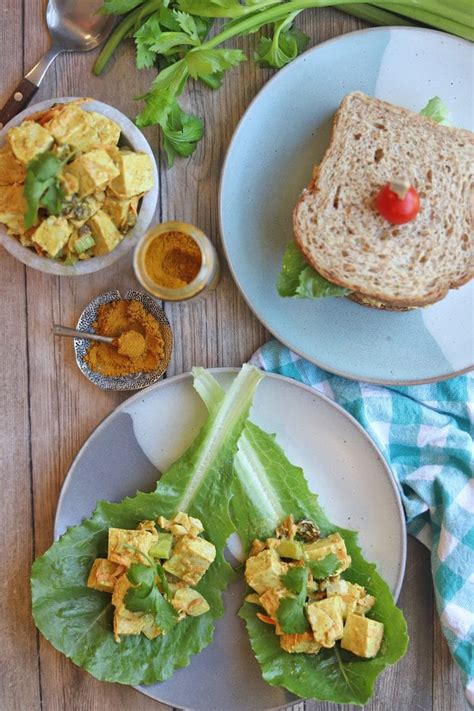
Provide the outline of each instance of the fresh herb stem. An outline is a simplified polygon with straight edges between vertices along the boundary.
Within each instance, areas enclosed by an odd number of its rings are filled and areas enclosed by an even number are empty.
[[[124,17],[111,34],[105,44],[93,66],[92,71],[94,75],[100,75],[103,71],[117,48],[133,29],[138,21],[145,19],[154,12],[158,11],[162,6],[162,0],[149,0],[141,5]]]

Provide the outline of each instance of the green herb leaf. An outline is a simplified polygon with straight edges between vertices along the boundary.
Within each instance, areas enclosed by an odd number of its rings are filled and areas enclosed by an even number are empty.
[[[128,572],[128,578],[135,587],[128,590],[124,600],[125,605],[131,612],[141,612],[153,614],[156,624],[165,635],[177,624],[178,613],[170,603],[161,593],[158,588],[155,579],[161,566],[148,567],[140,564],[133,564]],[[160,579],[164,578],[164,571],[160,570],[163,575],[158,578]]]
[[[307,572],[303,566],[297,566],[292,568],[286,573],[280,577],[280,579],[284,586],[291,592],[298,595],[304,590],[306,593],[307,583]]]
[[[202,119],[196,116],[186,113],[176,102],[164,121],[160,124],[163,132],[163,146],[165,150],[169,168],[173,165],[175,156],[190,156],[195,149],[197,142],[202,138],[204,127]]]
[[[311,298],[336,297],[347,295],[351,291],[333,284],[327,280],[309,266],[294,242],[291,242],[286,249],[282,261],[282,269],[278,277],[277,288],[279,295],[284,297]]]
[[[340,562],[336,555],[331,553],[321,560],[317,561],[307,560],[306,564],[315,580],[320,580],[326,578],[335,574],[340,566]]]
[[[135,32],[134,36],[136,47],[136,63],[138,69],[150,68],[155,64],[157,51],[154,48],[156,38],[161,32],[159,13],[155,13],[149,17],[145,23]]]
[[[168,115],[174,107],[176,103],[176,99],[182,92],[186,83],[189,73],[186,61],[183,59],[162,70],[155,79],[149,92],[142,97],[145,101],[145,107],[136,118],[136,122],[139,127],[143,127],[157,123],[161,125],[165,123]]]
[[[405,654],[408,641],[406,624],[401,612],[397,607],[387,585],[377,572],[375,565],[365,560],[358,545],[356,533],[338,527],[329,520],[319,505],[317,498],[310,490],[301,469],[291,464],[273,437],[248,421],[239,441],[238,451],[234,459],[234,469],[240,485],[231,502],[231,515],[245,549],[249,548],[254,537],[264,539],[273,535],[276,527],[289,513],[293,514],[295,520],[308,519],[318,524],[322,537],[338,531],[344,539],[353,565],[343,573],[345,579],[363,586],[377,599],[369,617],[384,623],[384,640],[380,651],[374,659],[359,658],[341,649],[323,649],[317,655],[289,654],[280,648],[279,640],[271,626],[263,624],[255,615],[255,607],[249,603],[244,604],[239,614],[245,621],[253,650],[260,664],[264,679],[271,685],[282,686],[300,697],[344,703],[365,704],[371,695],[376,678],[387,665],[395,663]]]
[[[24,189],[24,195],[27,206],[27,211],[25,215],[25,226],[27,230],[38,222],[38,209],[43,206],[51,216],[59,214],[64,197],[64,193],[59,181],[59,173],[65,161],[61,161],[54,153],[46,151],[33,158],[27,165]]]
[[[427,104],[419,113],[423,116],[428,117],[442,125],[451,125],[449,119],[449,110],[442,100],[436,96],[429,100]]]
[[[31,576],[33,613],[37,626],[53,646],[98,679],[134,685],[149,684],[169,678],[176,669],[187,666],[192,656],[202,650],[212,641],[216,619],[223,615],[222,592],[235,575],[223,555],[228,536],[235,530],[229,515],[229,502],[235,481],[232,475],[232,463],[238,440],[247,418],[254,391],[262,376],[258,369],[245,365],[226,393],[219,386],[209,387],[207,373],[201,369],[194,369],[195,387],[204,398],[210,413],[196,439],[160,479],[154,492],[138,494],[119,503],[100,502],[93,515],[77,526],[72,527],[40,557],[34,563]],[[134,529],[141,520],[155,520],[160,514],[170,519],[178,511],[184,511],[202,520],[208,539],[216,546],[216,558],[196,588],[206,599],[210,607],[210,613],[197,617],[186,617],[167,634],[150,641],[142,635],[123,637],[119,645],[114,641],[112,625],[113,612],[110,595],[87,588],[86,583],[93,561],[107,552],[108,531],[110,527]]]
[[[299,30],[293,27],[293,21],[299,12],[293,12],[285,19],[274,23],[274,33],[272,38],[262,36],[258,44],[257,49],[254,55],[254,60],[264,67],[281,68],[293,60],[299,54],[306,49],[309,41],[309,37]]]
[[[197,48],[187,53],[186,60],[190,76],[195,79],[215,74],[221,75],[227,70],[235,66],[240,62],[246,59],[244,53],[239,49],[203,49]]]
[[[305,615],[305,605],[307,593],[307,587],[308,575],[306,567],[295,567],[279,578],[286,588],[296,595],[296,597],[287,597],[282,599],[277,611],[277,618],[283,631],[290,634],[301,633],[305,632],[309,627],[307,619]]]

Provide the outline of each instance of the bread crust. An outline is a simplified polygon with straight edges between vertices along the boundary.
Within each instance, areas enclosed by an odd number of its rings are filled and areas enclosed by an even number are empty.
[[[317,255],[309,247],[300,226],[299,214],[303,205],[316,197],[320,191],[320,180],[325,161],[330,154],[338,140],[338,128],[346,103],[355,94],[375,104],[381,111],[389,107],[390,111],[408,117],[412,121],[421,121],[423,126],[426,121],[440,129],[434,122],[400,107],[396,107],[378,99],[370,99],[356,92],[344,98],[339,110],[335,113],[329,146],[320,165],[315,167],[309,186],[302,192],[293,212],[294,237],[296,244],[307,262],[320,274],[329,281],[353,292],[350,296],[354,301],[376,308],[375,304],[367,303],[371,301],[380,301],[383,305],[377,307],[389,310],[405,310],[429,305],[443,299],[450,290],[458,288],[470,281],[474,275],[474,263],[471,250],[471,262],[466,266],[466,271],[457,278],[450,278],[449,283],[443,280],[421,296],[399,297],[392,295],[388,298],[386,292],[372,288],[366,292],[344,275],[327,268],[318,261]],[[454,132],[464,140],[472,144],[473,139],[471,133],[462,129],[447,129]]]

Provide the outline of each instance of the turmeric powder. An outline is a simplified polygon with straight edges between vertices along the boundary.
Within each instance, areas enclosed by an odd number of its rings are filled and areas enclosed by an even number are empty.
[[[115,377],[140,372],[150,372],[158,369],[163,359],[165,351],[164,341],[159,324],[152,314],[148,313],[140,302],[133,300],[120,300],[103,304],[99,307],[96,321],[93,325],[96,333],[116,339],[115,344],[93,343],[85,357],[85,361],[91,369],[105,376]]]
[[[201,267],[202,258],[200,248],[190,235],[177,231],[160,233],[153,239],[145,253],[145,268],[150,278],[158,285],[167,288],[178,289],[192,282],[196,277]]]

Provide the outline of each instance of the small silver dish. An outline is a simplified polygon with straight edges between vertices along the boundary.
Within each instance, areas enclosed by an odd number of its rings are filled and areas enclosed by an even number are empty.
[[[145,373],[140,372],[118,377],[105,376],[90,369],[85,360],[85,356],[90,346],[91,342],[86,339],[74,339],[74,346],[76,362],[82,373],[94,384],[104,390],[138,390],[153,384],[161,378],[168,367],[172,352],[173,342],[172,331],[168,320],[162,308],[153,298],[141,292],[129,289],[123,298],[118,290],[111,290],[98,296],[89,303],[83,311],[77,323],[77,330],[92,333],[96,332],[93,325],[96,320],[99,306],[114,301],[123,300],[135,300],[141,302],[147,311],[153,315],[160,325],[164,341],[164,347],[165,351],[163,361],[157,370]]]

